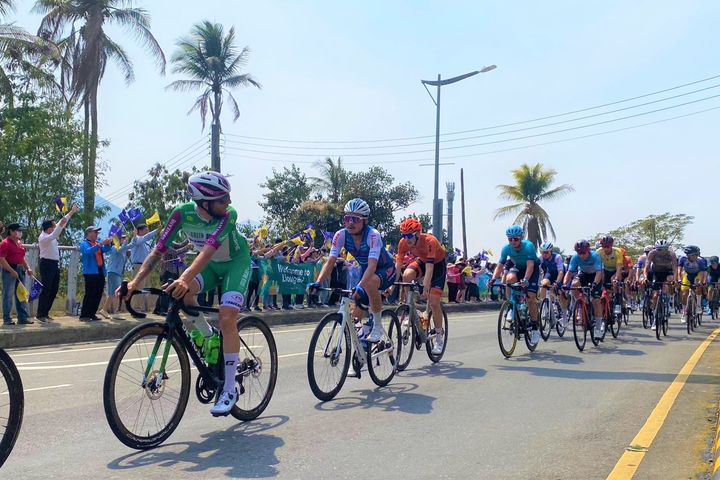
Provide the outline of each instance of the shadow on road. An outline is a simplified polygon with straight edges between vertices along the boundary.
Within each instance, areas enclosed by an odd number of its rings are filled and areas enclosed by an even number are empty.
[[[433,364],[425,365],[421,367],[404,371],[398,374],[404,378],[411,378],[433,376],[440,376],[451,379],[466,380],[484,377],[487,372],[485,369],[472,367],[463,367],[464,363],[459,361],[443,361]]]
[[[542,343],[535,352],[529,352],[522,355],[514,356],[505,360],[515,362],[538,361],[543,361],[569,365],[578,365],[584,363],[584,361],[582,357],[578,355],[572,355],[560,354],[553,350],[542,349]]]
[[[673,381],[679,374],[671,373],[637,372],[625,371],[593,371],[556,368],[516,366],[508,365],[497,365],[497,369],[506,371],[525,372],[535,376],[539,376],[593,381],[594,380],[636,380],[669,383]],[[693,374],[684,376],[687,383],[720,385],[720,375],[702,375]]]
[[[168,474],[171,478],[173,469],[188,472],[201,472],[211,469],[227,468],[225,475],[232,478],[242,477],[259,478],[278,476],[277,466],[279,461],[275,454],[276,450],[284,445],[284,441],[279,437],[263,433],[285,424],[288,420],[288,416],[267,416],[250,422],[237,424],[227,430],[214,432],[203,435],[205,440],[198,442],[180,442],[164,444],[156,449],[128,454],[109,463],[108,468],[112,470],[125,470],[140,469],[151,466],[169,468]],[[142,471],[137,471],[137,478],[147,478]]]
[[[416,383],[394,383],[388,386],[369,390],[352,390],[353,396],[344,396],[327,402],[315,404],[315,409],[322,411],[336,411],[356,408],[367,409],[379,409],[385,411],[399,411],[412,414],[429,414],[433,409],[433,401],[437,398],[426,395],[411,392],[419,387]]]

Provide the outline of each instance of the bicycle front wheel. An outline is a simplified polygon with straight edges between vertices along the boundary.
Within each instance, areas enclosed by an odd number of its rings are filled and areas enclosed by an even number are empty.
[[[392,379],[396,372],[398,353],[398,347],[400,340],[400,324],[397,316],[393,310],[386,309],[381,312],[381,320],[385,333],[379,342],[372,343],[368,343],[367,352],[368,372],[373,382],[378,386],[382,387],[387,385]]]
[[[434,363],[438,363],[442,358],[446,350],[448,339],[448,318],[445,310],[441,304],[441,308],[443,319],[443,330],[442,334],[436,333],[436,329],[433,317],[432,310],[429,310],[429,321],[428,325],[429,331],[427,334],[428,339],[426,343],[426,349],[429,359]],[[439,342],[442,342],[438,353],[434,353]]]
[[[505,301],[501,307],[498,319],[498,340],[500,349],[505,358],[510,358],[514,352],[517,342],[517,338],[515,329],[516,319],[513,318],[512,303]]]
[[[587,319],[585,315],[585,310],[581,302],[577,302],[574,309],[572,318],[574,339],[578,350],[582,352],[585,348],[587,337]]]
[[[410,317],[410,309],[408,305],[399,305],[395,311],[400,323],[400,338],[398,348],[398,359],[397,370],[400,372],[405,370],[411,361],[415,349],[414,346],[414,340],[416,336],[416,329]]]
[[[307,360],[307,369],[309,384],[314,395],[321,401],[328,401],[335,397],[344,384],[349,369],[351,354],[349,324],[342,328],[342,316],[338,313],[330,313],[321,319],[314,332],[310,342]]]
[[[540,331],[542,339],[546,341],[549,339],[552,328],[552,324],[554,319],[550,300],[546,297],[542,302],[540,306]]]
[[[277,380],[278,366],[277,349],[273,334],[265,322],[258,317],[249,316],[238,319],[237,328],[240,339],[239,359],[237,364],[236,387],[240,394],[236,403],[230,413],[239,420],[248,421],[257,418],[265,409],[271,400]]]
[[[120,441],[129,447],[137,449],[147,449],[157,446],[170,436],[178,425],[185,411],[190,391],[190,365],[186,351],[176,338],[169,338],[166,326],[160,323],[151,323],[138,326],[129,332],[116,347],[109,361],[104,380],[103,397],[105,414],[112,431]],[[164,370],[161,373],[161,365],[166,349],[168,353]]]
[[[10,356],[2,349],[0,349],[0,467],[3,465],[11,452],[18,437],[22,422],[24,407],[24,396],[21,378],[17,369]]]

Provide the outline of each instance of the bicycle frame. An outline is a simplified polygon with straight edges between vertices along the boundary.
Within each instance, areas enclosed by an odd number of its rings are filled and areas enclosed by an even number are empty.
[[[337,313],[341,315],[342,319],[339,331],[344,332],[348,321],[351,317],[350,312],[350,298],[347,296],[351,291],[341,290],[344,295],[341,299],[340,305]],[[333,335],[331,334],[325,347],[323,354],[326,358],[330,356],[330,352],[340,352],[342,348],[343,335],[339,334],[334,351],[330,345]],[[352,347],[355,352],[363,352],[364,349],[357,334],[357,331],[353,324],[351,328],[349,328],[351,339],[351,343]],[[361,369],[366,364],[366,355],[361,355],[359,354],[354,356],[359,361]]]
[[[417,281],[411,282],[397,282],[394,284],[406,288],[406,299],[405,303],[409,306],[410,318],[411,321],[415,327],[420,343],[426,343],[429,338],[432,338],[438,334],[432,336],[428,336],[426,330],[422,326],[419,321],[416,308],[420,285]],[[426,306],[425,313],[429,318],[430,309],[429,302]]]

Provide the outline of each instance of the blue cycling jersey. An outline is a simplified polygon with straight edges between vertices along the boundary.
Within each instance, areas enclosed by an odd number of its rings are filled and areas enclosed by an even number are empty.
[[[553,279],[557,277],[558,273],[564,271],[564,264],[561,255],[560,255],[552,251],[551,257],[547,259],[541,256],[541,267],[545,273],[550,275]]]
[[[534,244],[527,240],[522,240],[517,249],[513,248],[510,244],[505,245],[502,250],[499,263],[504,265],[509,257],[512,261],[517,269],[524,270],[528,260],[532,260],[536,266],[540,263],[536,253],[536,248]]]
[[[365,225],[361,242],[359,248],[356,245],[352,235],[348,234],[346,229],[342,229],[335,233],[333,238],[330,256],[337,258],[340,254],[342,247],[353,256],[361,266],[363,273],[367,267],[369,258],[378,260],[377,270],[394,266],[394,261],[385,248],[380,233],[372,227]]]
[[[699,257],[693,262],[689,261],[689,259],[685,256],[680,258],[678,263],[678,267],[684,269],[684,272],[689,275],[695,275],[708,269],[707,261],[703,257]]]
[[[720,265],[715,268],[714,268],[710,265],[707,270],[710,282],[718,282],[720,279]]]
[[[594,251],[590,251],[588,256],[584,261],[577,253],[572,256],[568,270],[574,274],[580,272],[588,274],[595,273],[603,270],[603,265],[600,256]]]

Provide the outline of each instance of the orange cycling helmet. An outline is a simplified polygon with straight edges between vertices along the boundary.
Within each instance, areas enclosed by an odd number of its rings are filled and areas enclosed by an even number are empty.
[[[400,225],[400,230],[401,234],[406,234],[418,232],[422,232],[422,225],[420,221],[415,218],[410,217],[402,221]]]

